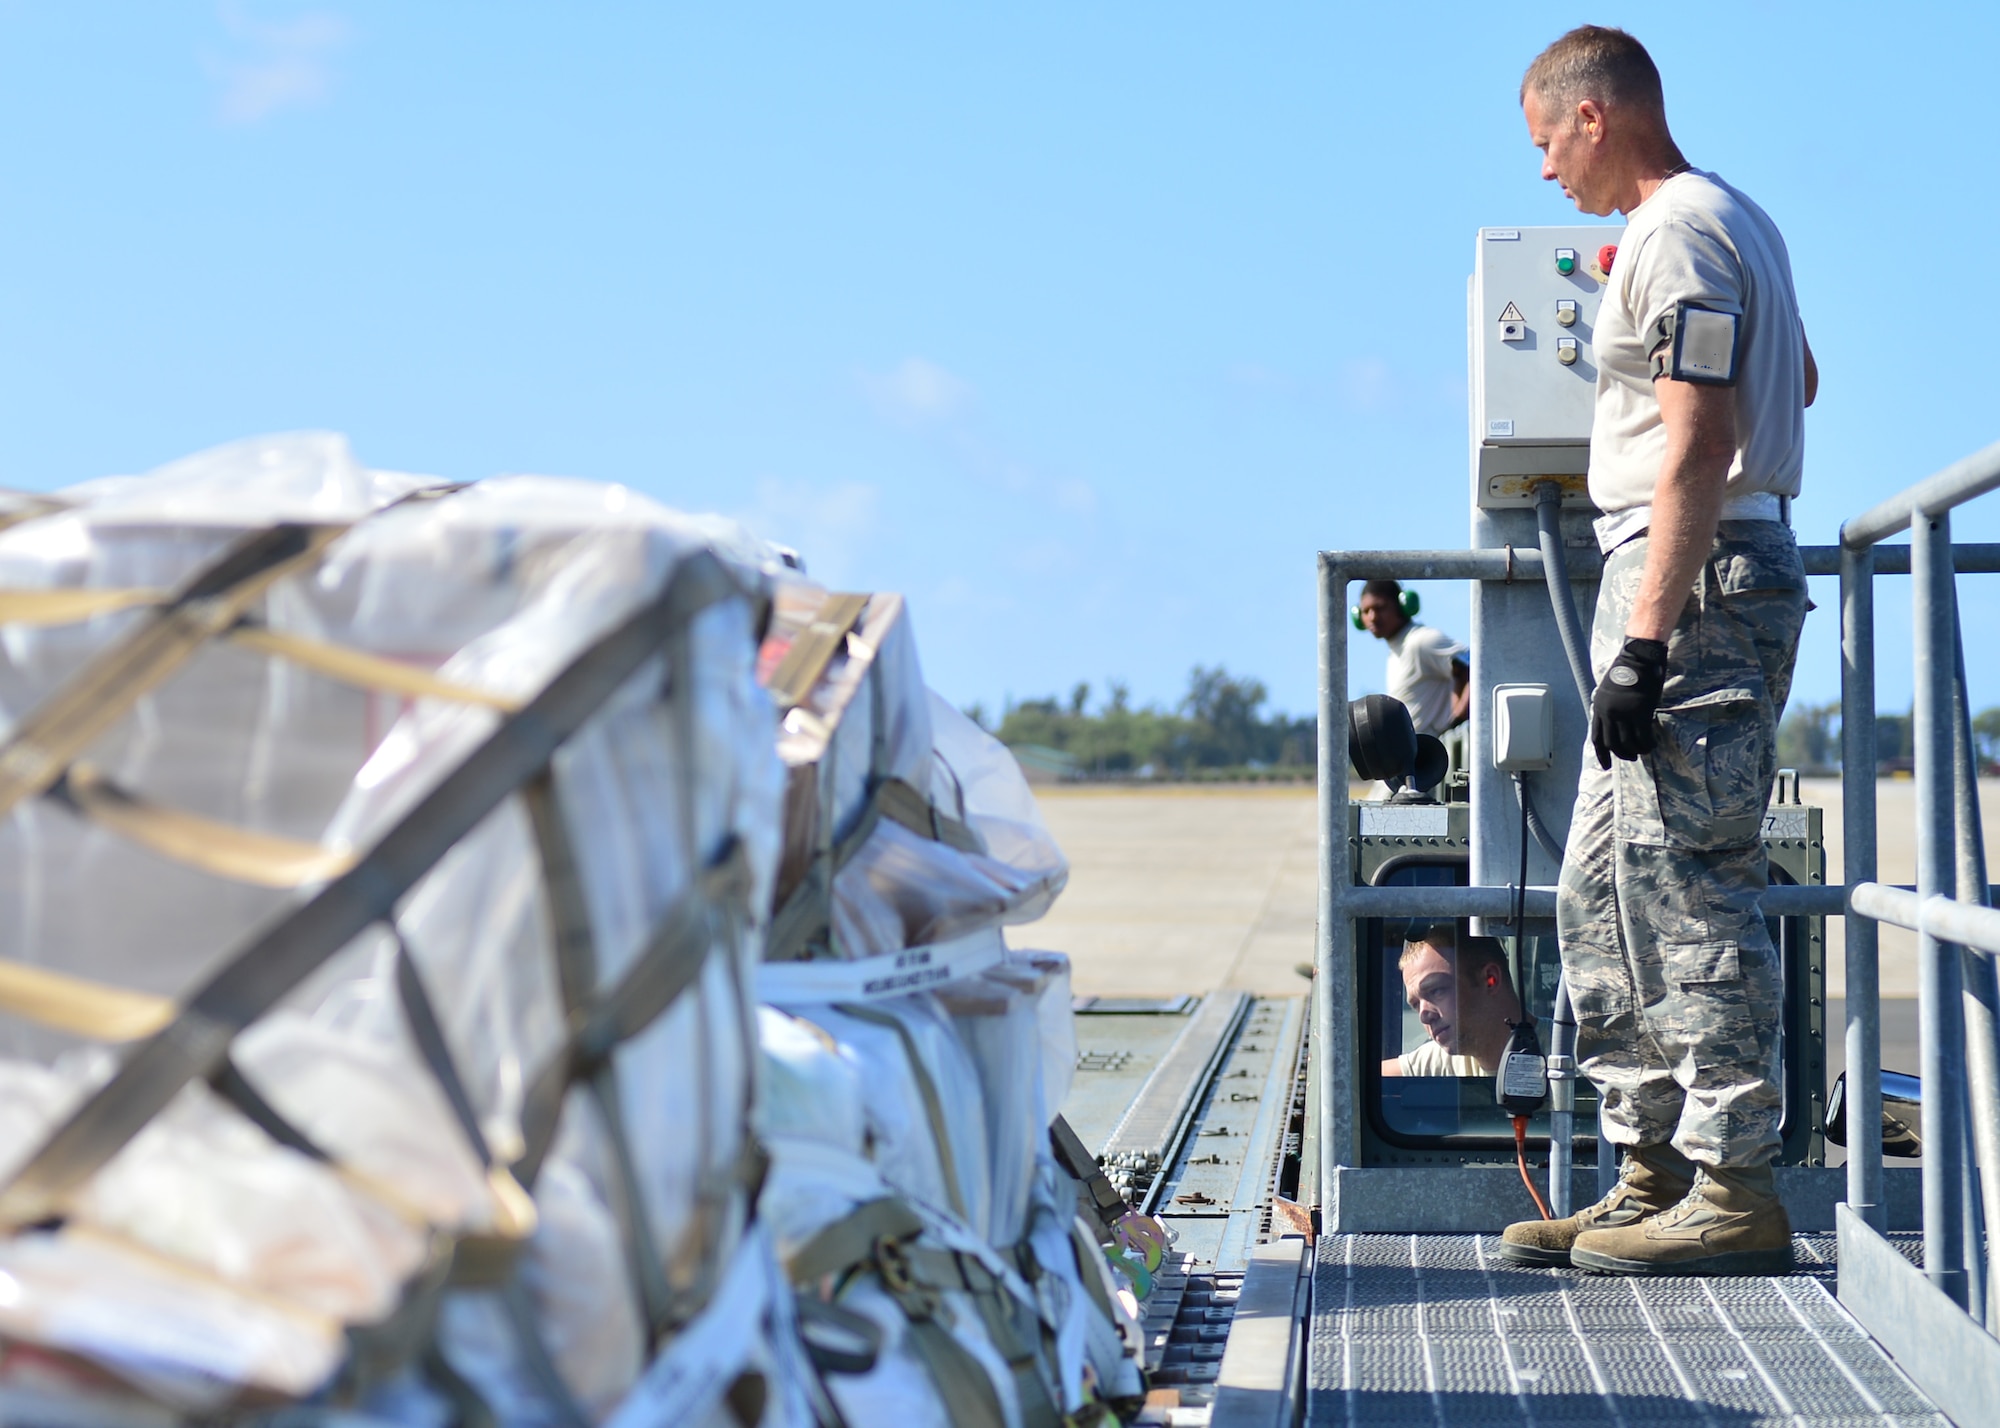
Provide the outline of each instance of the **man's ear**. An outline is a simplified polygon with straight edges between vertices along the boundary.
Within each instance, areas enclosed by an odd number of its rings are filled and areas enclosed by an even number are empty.
[[[1602,142],[1606,134],[1604,108],[1595,100],[1586,98],[1578,101],[1574,115],[1574,122],[1578,132],[1593,143]]]

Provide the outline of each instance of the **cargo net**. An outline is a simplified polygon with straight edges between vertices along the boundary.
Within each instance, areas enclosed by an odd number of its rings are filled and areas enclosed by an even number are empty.
[[[1006,752],[923,689],[898,598],[834,598],[782,575],[774,551],[727,524],[682,517],[616,486],[521,477],[458,487],[359,468],[336,437],[240,442],[151,473],[9,502],[0,518],[0,918],[0,1410],[64,1421],[798,1424],[887,1421],[1054,1424],[1136,1401],[1132,1316],[1101,1250],[1107,1222],[1047,1141],[1068,1071],[1066,963],[1004,948],[998,925],[1040,913],[1065,871]],[[897,961],[950,973],[891,990],[877,973]],[[811,982],[761,989],[774,969]]]

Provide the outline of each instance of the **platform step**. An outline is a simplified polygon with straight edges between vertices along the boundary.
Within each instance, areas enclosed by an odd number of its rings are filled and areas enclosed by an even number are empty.
[[[1947,1421],[1843,1309],[1834,1295],[1834,1236],[1797,1236],[1799,1272],[1781,1278],[1641,1280],[1508,1266],[1498,1259],[1496,1235],[1337,1235],[1321,1238],[1316,1253],[1307,1371],[1308,1424],[1608,1423],[1637,1428],[1682,1424],[1839,1428],[1866,1422],[1881,1428],[1950,1428]]]

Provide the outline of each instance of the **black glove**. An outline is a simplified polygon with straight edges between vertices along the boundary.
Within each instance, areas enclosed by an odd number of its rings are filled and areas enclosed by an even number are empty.
[[[1623,649],[1596,687],[1591,706],[1590,738],[1601,769],[1610,769],[1612,756],[1629,761],[1651,752],[1655,746],[1654,716],[1660,702],[1667,671],[1667,645],[1659,640],[1626,639]]]

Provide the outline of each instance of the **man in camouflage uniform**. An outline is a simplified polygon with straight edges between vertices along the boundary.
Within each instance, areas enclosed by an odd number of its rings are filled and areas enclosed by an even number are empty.
[[[1761,829],[1775,774],[1776,737],[1807,603],[1804,574],[1783,504],[1800,488],[1804,410],[1816,385],[1781,236],[1751,200],[1685,162],[1667,131],[1657,72],[1637,41],[1619,31],[1583,26],[1538,57],[1523,84],[1523,109],[1545,167],[1585,211],[1629,215],[1600,307],[1595,346],[1600,369],[1589,481],[1605,563],[1593,631],[1591,735],[1559,884],[1557,929],[1578,1026],[1578,1064],[1599,1090],[1606,1136],[1625,1150],[1620,1182],[1604,1200],[1567,1219],[1509,1226],[1501,1250],[1511,1261],[1636,1274],[1784,1273],[1792,1267],[1792,1237],[1769,1165],[1778,1147],[1781,969],[1759,905],[1768,876]]]

